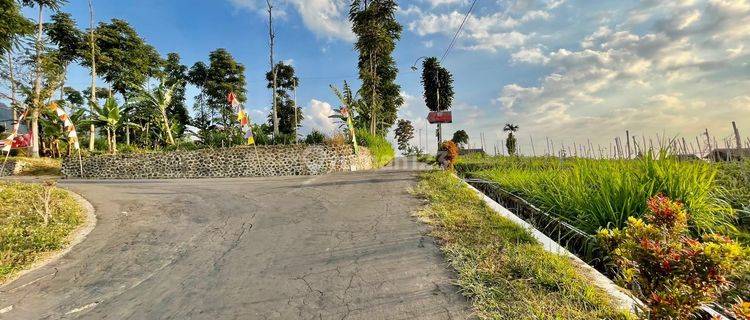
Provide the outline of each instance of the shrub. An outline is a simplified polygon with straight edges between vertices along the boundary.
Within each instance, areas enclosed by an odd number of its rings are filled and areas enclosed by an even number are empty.
[[[742,248],[726,237],[715,234],[704,234],[700,241],[690,237],[688,231],[688,215],[682,204],[660,195],[648,200],[645,220],[630,217],[624,230],[601,230],[598,235],[604,247],[609,250],[619,274],[619,280],[648,305],[651,319],[689,319],[700,306],[716,301],[721,293],[729,289],[731,285],[727,278],[735,262],[740,258]]]
[[[197,146],[194,142],[186,141],[181,141],[183,142],[178,142],[174,145],[168,146],[164,148],[164,151],[192,151],[200,149],[198,145]]]
[[[325,136],[321,132],[317,130],[314,130],[311,132],[305,137],[304,142],[307,144],[320,144],[324,142],[325,138]]]
[[[459,152],[456,144],[452,141],[443,141],[440,146],[437,157],[438,163],[440,163],[443,168],[453,170],[455,164],[458,159]]]
[[[338,132],[333,134],[330,138],[326,138],[324,141],[327,145],[332,146],[343,146],[348,144],[348,140],[346,136],[343,134]]]
[[[384,137],[377,135],[371,135],[368,131],[361,129],[356,131],[357,140],[359,144],[369,149],[373,158],[373,165],[376,167],[382,167],[388,164],[395,156],[395,151],[390,143]]]

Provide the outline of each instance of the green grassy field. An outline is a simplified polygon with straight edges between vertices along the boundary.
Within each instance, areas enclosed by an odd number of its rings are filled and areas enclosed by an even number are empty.
[[[546,252],[525,229],[498,215],[484,204],[478,196],[450,174],[436,171],[422,175],[421,181],[414,190],[414,194],[428,200],[428,205],[417,214],[421,219],[432,226],[432,235],[438,238],[451,265],[459,274],[458,283],[463,294],[470,298],[479,317],[483,319],[623,319],[632,318],[630,314],[615,309],[607,295],[591,285],[589,280],[581,276],[569,258]]]
[[[0,248],[0,284],[19,271],[27,267],[48,253],[62,248],[67,244],[70,234],[84,221],[83,210],[79,204],[65,191],[50,185],[0,182]]]

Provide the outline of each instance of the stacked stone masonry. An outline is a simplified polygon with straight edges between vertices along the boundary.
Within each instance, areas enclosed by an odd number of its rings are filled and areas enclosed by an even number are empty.
[[[100,155],[88,157],[82,159],[83,178],[90,179],[168,179],[191,178],[214,178],[270,176],[320,175],[335,172],[367,170],[372,168],[372,160],[368,149],[360,147],[359,154],[355,154],[351,146],[305,145],[286,145],[284,146],[258,146],[166,152],[137,154]],[[67,178],[81,178],[78,158],[64,159],[62,166],[62,175]]]

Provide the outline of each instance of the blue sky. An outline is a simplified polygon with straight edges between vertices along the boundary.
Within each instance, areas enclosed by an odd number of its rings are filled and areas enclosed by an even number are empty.
[[[507,122],[519,123],[522,152],[531,153],[529,134],[534,136],[538,154],[546,148],[545,137],[555,139],[557,145],[589,140],[606,147],[613,138],[626,130],[649,137],[683,135],[690,140],[707,128],[721,139],[730,136],[730,121],[736,120],[744,134],[750,134],[750,0],[654,0],[630,1],[521,0],[480,0],[456,45],[444,62],[455,78],[454,124],[445,126],[446,136],[458,129],[467,129],[474,144],[479,144],[479,135],[484,132],[488,150],[502,137],[501,126]],[[117,18],[129,21],[162,55],[177,51],[187,66],[206,57],[215,48],[226,48],[247,67],[248,107],[256,122],[265,120],[271,96],[262,78],[269,67],[267,25],[263,0],[94,0],[97,22]],[[329,132],[335,128],[327,117],[336,102],[328,86],[347,80],[358,86],[353,38],[346,20],[347,0],[276,0],[277,59],[291,61],[302,80],[297,97],[307,116],[304,132],[314,128]],[[471,2],[467,0],[400,0],[399,20],[405,29],[394,56],[401,72],[397,80],[407,101],[400,115],[414,122],[417,129],[425,129],[425,110],[418,75],[409,68],[421,55],[441,56]],[[75,0],[64,7],[84,27],[88,25],[87,1]],[[81,89],[87,85],[88,69],[73,67],[69,84]],[[190,104],[196,89],[191,87],[188,98]],[[434,138],[430,134],[430,146],[435,146]]]

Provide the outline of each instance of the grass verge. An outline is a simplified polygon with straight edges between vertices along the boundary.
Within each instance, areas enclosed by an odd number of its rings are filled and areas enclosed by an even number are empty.
[[[57,176],[61,175],[61,159],[43,158],[17,157],[11,157],[8,162],[15,161],[24,163],[22,170],[17,174],[24,176]]]
[[[378,135],[373,135],[366,131],[361,129],[356,132],[358,143],[369,149],[373,158],[373,167],[379,168],[388,164],[395,158],[395,151],[390,143],[386,138]]]
[[[0,283],[6,281],[19,271],[31,265],[49,253],[60,249],[67,245],[70,236],[85,219],[83,215],[83,209],[79,204],[70,194],[47,183],[43,184],[33,184],[0,182],[0,249]]]
[[[471,299],[478,316],[483,319],[631,319],[633,315],[616,309],[607,294],[590,284],[589,280],[580,274],[569,258],[547,252],[531,235],[528,231],[495,213],[471,190],[455,177],[446,172],[436,171],[422,174],[420,182],[414,190],[414,194],[429,201],[428,205],[417,213],[421,219],[432,226],[432,235],[437,238],[452,267],[458,272],[462,293]]]

